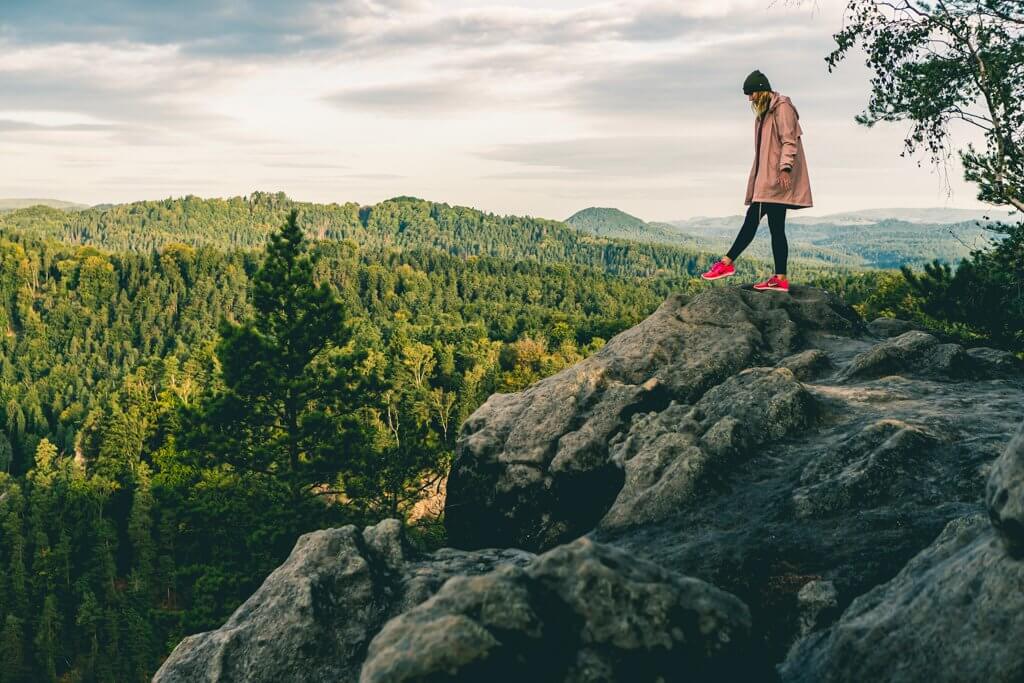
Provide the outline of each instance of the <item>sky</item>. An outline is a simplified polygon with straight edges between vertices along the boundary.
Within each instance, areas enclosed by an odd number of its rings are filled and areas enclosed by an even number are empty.
[[[803,215],[883,207],[981,207],[955,159],[937,169],[924,157],[900,157],[906,122],[862,127],[853,118],[867,103],[870,73],[856,53],[830,74],[824,61],[844,20],[842,0],[687,0],[638,2],[446,0],[4,0],[0,17],[0,159],[0,197],[44,197],[91,204],[194,195],[224,197],[279,190],[300,201],[369,203],[404,194],[494,212],[562,219],[588,206],[613,206],[651,221],[740,214],[753,152],[753,118],[741,83],[753,68],[765,72],[774,90],[790,96],[799,113],[815,206]],[[954,129],[957,142],[968,141],[969,131]]]

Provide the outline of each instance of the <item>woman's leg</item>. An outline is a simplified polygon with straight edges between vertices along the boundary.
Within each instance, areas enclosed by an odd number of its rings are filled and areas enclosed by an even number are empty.
[[[755,236],[761,218],[762,210],[762,202],[752,202],[749,207],[739,233],[735,239],[733,244],[726,255],[730,263],[736,259],[747,247]]]
[[[772,243],[772,248],[775,265],[775,274],[784,277],[787,269],[788,255],[788,244],[785,232],[786,205],[768,204],[766,210]]]

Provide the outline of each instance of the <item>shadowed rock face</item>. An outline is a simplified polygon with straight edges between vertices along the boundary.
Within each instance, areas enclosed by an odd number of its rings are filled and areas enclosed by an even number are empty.
[[[993,526],[999,535],[1008,553],[1018,559],[1024,559],[1024,422],[1001,457],[996,461],[987,483],[986,498],[988,513]]]
[[[527,550],[443,550],[420,556],[403,546],[396,521],[359,531],[350,526],[303,536],[288,561],[219,630],[185,639],[157,674],[157,681],[446,681],[772,680],[776,674],[788,681],[921,680],[1022,680],[1024,504],[1024,373],[1020,359],[994,349],[965,349],[898,322],[863,325],[852,311],[821,290],[795,287],[789,297],[720,286],[689,301],[673,296],[644,322],[614,338],[599,353],[516,394],[494,395],[464,423],[448,488],[446,519],[452,542],[465,548],[510,547]]]
[[[855,600],[834,626],[798,642],[781,669],[783,682],[830,683],[870,681],[916,682],[921,681],[1018,681],[1024,679],[1024,564],[1006,554],[984,514],[978,514],[951,521],[933,544],[912,559],[896,577]]]
[[[710,681],[763,679],[770,670],[753,652],[748,608],[738,599],[703,582],[678,575],[610,547],[582,539],[549,551],[521,568],[509,566],[486,575],[452,579],[432,598],[388,623],[370,645],[360,683],[398,683],[418,681],[521,681],[536,680],[579,681]]]

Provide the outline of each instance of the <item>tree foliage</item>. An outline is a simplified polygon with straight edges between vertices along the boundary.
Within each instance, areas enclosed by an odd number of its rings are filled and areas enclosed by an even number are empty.
[[[837,46],[826,59],[830,71],[858,45],[867,53],[866,64],[873,72],[868,106],[856,120],[869,127],[880,121],[908,121],[913,125],[905,141],[905,153],[924,148],[936,162],[948,155],[951,139],[950,123],[957,120],[983,132],[985,144],[982,150],[969,143],[959,151],[967,180],[977,184],[979,200],[1024,210],[1024,8],[1018,0],[894,0],[850,0],[847,5],[847,23],[834,37]]]
[[[1024,5],[1018,0],[957,0],[911,1],[849,0],[847,7],[849,21],[835,37],[836,49],[826,58],[830,71],[857,45],[863,47],[873,73],[869,105],[856,121],[871,126],[880,121],[910,121],[913,127],[905,140],[905,153],[924,147],[937,162],[947,155],[952,141],[950,122],[959,121],[983,132],[985,149],[977,149],[971,142],[959,150],[966,180],[977,184],[979,200],[998,205],[1008,205],[1024,212]],[[956,270],[937,260],[918,273],[905,265],[901,269],[911,291],[920,299],[919,316],[933,326],[960,337],[1024,353],[1024,222],[996,224],[990,228],[1005,235],[962,259]]]

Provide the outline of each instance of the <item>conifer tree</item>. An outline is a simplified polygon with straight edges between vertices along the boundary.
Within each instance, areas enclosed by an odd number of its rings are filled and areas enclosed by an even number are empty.
[[[3,627],[0,631],[0,683],[20,683],[25,680],[25,669],[22,621],[13,615],[8,615],[4,621]]]
[[[216,348],[225,390],[208,398],[195,408],[184,408],[177,443],[205,466],[230,465],[235,471],[255,476],[284,488],[293,501],[323,493],[346,467],[346,455],[359,444],[359,431],[352,417],[357,394],[352,389],[351,365],[358,360],[343,350],[351,335],[343,306],[325,282],[313,283],[313,265],[294,210],[279,233],[271,235],[265,260],[251,282],[255,317],[238,325],[222,318],[219,329],[221,337]]]

